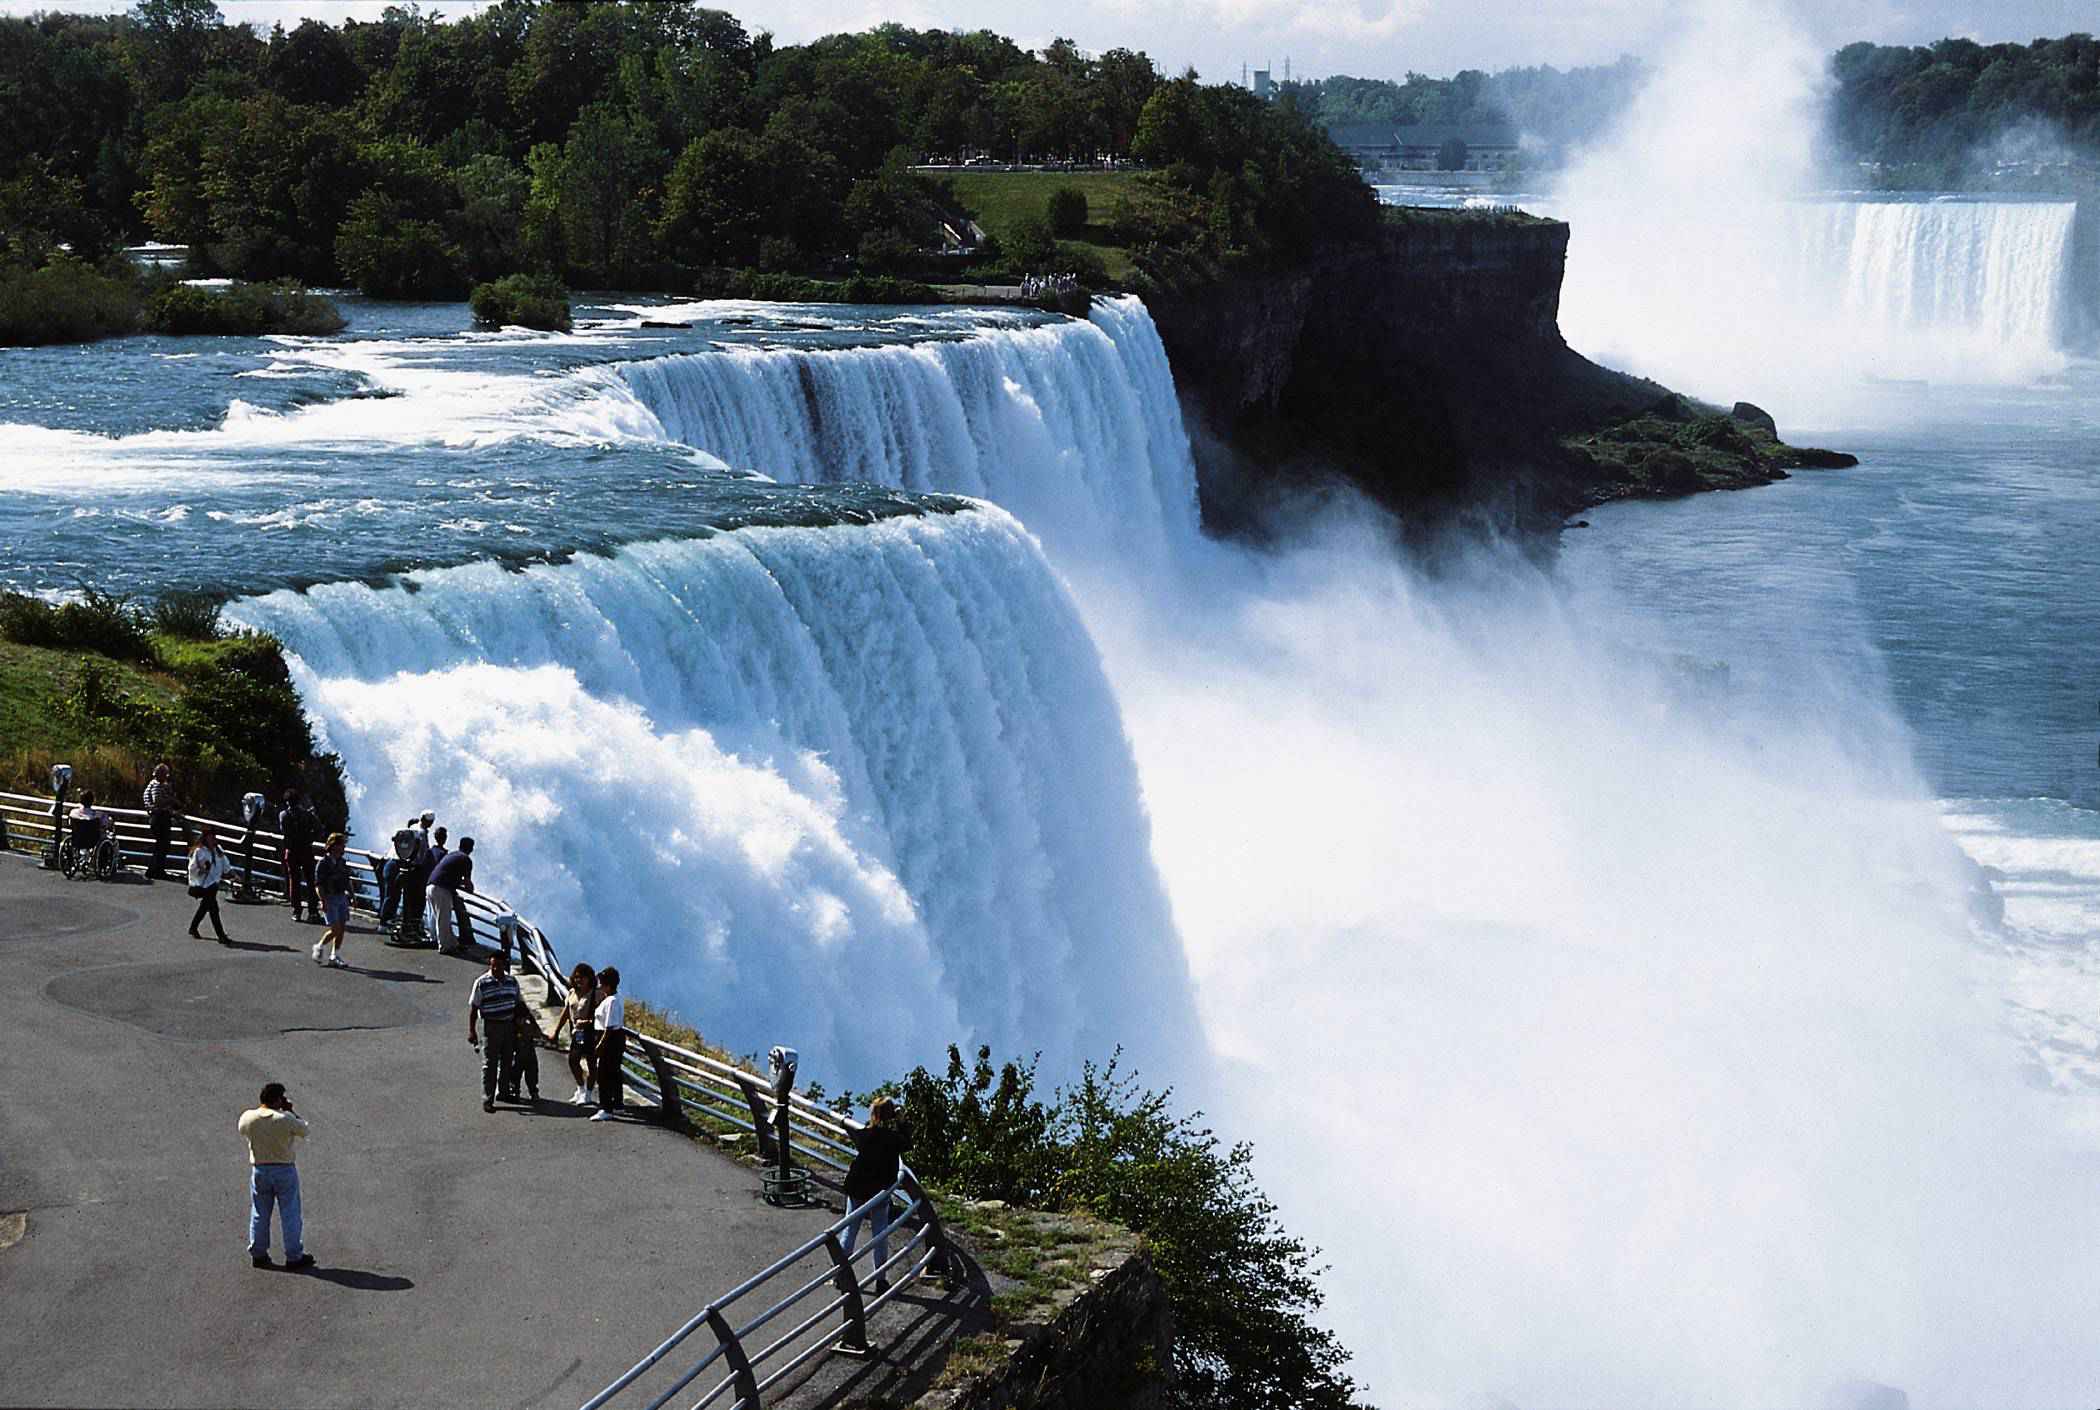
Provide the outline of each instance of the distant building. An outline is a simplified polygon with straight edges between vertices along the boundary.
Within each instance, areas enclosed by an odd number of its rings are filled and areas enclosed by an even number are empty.
[[[1445,147],[1455,139],[1464,146],[1464,160],[1460,169],[1474,171],[1500,171],[1519,151],[1518,131],[1505,124],[1454,125],[1370,123],[1329,124],[1329,138],[1365,171],[1437,171]]]
[[[1271,101],[1274,95],[1270,69],[1255,69],[1252,75],[1252,90],[1255,96],[1264,101]]]

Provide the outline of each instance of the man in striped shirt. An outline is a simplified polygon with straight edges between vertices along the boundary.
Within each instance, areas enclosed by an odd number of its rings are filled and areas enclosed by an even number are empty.
[[[166,864],[175,817],[175,800],[169,764],[163,762],[156,765],[152,778],[143,790],[143,806],[148,813],[154,844],[153,862],[149,874],[153,880],[167,880]]]
[[[522,1025],[530,1022],[519,983],[511,974],[507,955],[500,952],[490,955],[488,972],[477,978],[470,995],[468,1034],[470,1045],[477,1041],[477,1018],[484,1029],[482,1079],[484,1094],[483,1111],[493,1112],[500,1076],[510,1093],[516,1089],[518,1061],[516,1047]]]

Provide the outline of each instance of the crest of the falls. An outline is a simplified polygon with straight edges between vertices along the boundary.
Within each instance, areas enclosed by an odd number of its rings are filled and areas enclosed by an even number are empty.
[[[1122,1043],[1168,1072],[1198,1050],[1185,967],[1153,861],[1129,746],[1094,647],[1036,543],[1010,516],[991,508],[858,525],[746,530],[511,571],[489,564],[419,573],[391,587],[335,584],[246,600],[233,615],[286,641],[309,709],[346,762],[360,834],[376,839],[424,805],[477,842],[484,875],[557,938],[565,958],[618,963],[639,993],[665,1002],[738,1051],[786,1041],[808,1051],[812,1073],[862,1082],[937,1056],[939,1043],[975,1037],[1063,1068]]]
[[[905,489],[954,492],[992,499],[1016,515],[1061,555],[1084,559],[1112,557],[1156,568],[1198,532],[1195,478],[1170,370],[1155,327],[1139,300],[1096,300],[1089,319],[990,330],[968,337],[840,350],[730,348],[624,364],[619,377],[669,440],[691,445],[736,467],[795,482],[867,481]]]

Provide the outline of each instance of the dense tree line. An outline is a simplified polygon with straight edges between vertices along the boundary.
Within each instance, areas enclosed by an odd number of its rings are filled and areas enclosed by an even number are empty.
[[[1063,39],[1034,54],[995,34],[915,31],[895,24],[783,48],[726,13],[681,0],[646,5],[507,0],[452,22],[408,4],[335,27],[312,20],[266,33],[227,22],[212,0],[141,0],[127,15],[0,18],[0,267],[39,267],[62,245],[87,262],[141,237],[188,245],[202,270],[245,278],[352,284],[379,296],[461,296],[475,283],[524,269],[591,286],[677,283],[681,271],[725,267],[827,271],[892,268],[937,242],[953,197],[910,165],[927,155],[1074,160],[1144,150],[1186,182],[1152,238],[1189,239],[1191,218],[1215,252],[1295,250],[1305,235],[1284,203],[1325,189],[1333,172],[1287,169],[1314,139],[1303,123],[1267,118],[1189,78],[1166,82],[1146,55],[1119,48],[1091,57]],[[1162,95],[1169,112],[1144,122]]]
[[[1344,76],[1288,82],[1280,86],[1284,95],[1319,125],[1378,121],[1403,126],[1491,127],[1509,125],[1536,141],[1547,160],[1603,135],[1631,98],[1647,71],[1638,60],[1627,56],[1610,65],[1558,69],[1551,66],[1512,68],[1492,73],[1466,69],[1446,79],[1411,72],[1401,81]]]
[[[1839,153],[1849,159],[1880,164],[1934,184],[1956,185],[1989,173],[1981,169],[1994,155],[2033,159],[2070,156],[2090,162],[2100,155],[2100,41],[2085,33],[2027,43],[1983,45],[1964,39],[1945,39],[1921,48],[1850,44],[1833,57],[1829,133]]]

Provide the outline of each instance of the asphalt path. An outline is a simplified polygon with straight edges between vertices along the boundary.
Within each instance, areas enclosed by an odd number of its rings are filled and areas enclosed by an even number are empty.
[[[830,1211],[773,1209],[759,1201],[756,1174],[729,1158],[646,1121],[590,1122],[563,1101],[482,1112],[478,1056],[465,1041],[465,1003],[478,963],[383,945],[364,918],[353,922],[342,971],[319,968],[306,953],[319,928],[294,924],[283,905],[222,905],[232,946],[186,937],[191,903],[181,883],[67,881],[12,853],[0,855],[0,1406],[132,1407],[575,1406],[609,1382],[687,1316],[832,1221]],[[314,1131],[299,1157],[307,1244],[319,1266],[305,1273],[251,1268],[245,1248],[248,1163],[234,1122],[266,1081],[282,1081]],[[560,1058],[541,1052],[542,1093],[564,1098],[574,1087]]]

